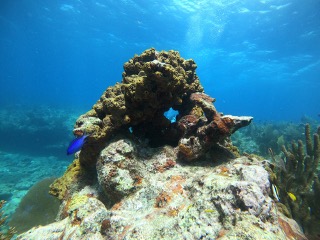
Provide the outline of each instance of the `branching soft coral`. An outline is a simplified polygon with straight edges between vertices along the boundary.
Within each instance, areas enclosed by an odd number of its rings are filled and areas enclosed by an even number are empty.
[[[306,146],[304,147],[303,141],[292,142],[291,149],[288,149],[283,145],[282,150],[285,156],[285,168],[275,168],[276,177],[274,180],[274,184],[278,185],[280,196],[280,202],[285,205],[295,220],[300,223],[306,233],[313,235],[320,231],[314,226],[320,223],[320,205],[315,202],[320,198],[320,186],[317,169],[320,157],[320,140],[319,142],[320,126],[318,129],[317,133],[313,135],[313,142],[310,132],[310,126],[308,123],[305,127]]]

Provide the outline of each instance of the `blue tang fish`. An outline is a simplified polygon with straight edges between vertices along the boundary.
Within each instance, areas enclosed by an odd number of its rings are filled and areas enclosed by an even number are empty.
[[[67,155],[73,154],[81,149],[84,144],[86,139],[89,135],[83,135],[83,136],[75,138],[69,145],[68,149],[67,150]]]

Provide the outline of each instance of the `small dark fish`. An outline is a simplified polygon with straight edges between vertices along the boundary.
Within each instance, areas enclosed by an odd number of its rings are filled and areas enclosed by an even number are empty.
[[[67,155],[73,154],[81,149],[84,144],[86,139],[89,135],[83,135],[83,136],[75,138],[69,145],[68,149],[67,150]]]

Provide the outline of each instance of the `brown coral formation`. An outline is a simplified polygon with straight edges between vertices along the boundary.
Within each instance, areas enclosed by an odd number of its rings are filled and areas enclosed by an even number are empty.
[[[180,57],[178,51],[164,51],[158,52],[152,48],[145,51],[139,56],[137,55],[124,64],[124,71],[122,75],[122,82],[108,88],[89,112],[83,115],[77,120],[74,131],[75,133],[84,132],[91,135],[87,138],[88,142],[83,148],[80,154],[80,162],[85,165],[94,166],[98,155],[108,139],[116,132],[128,132],[129,127],[136,137],[147,139],[152,147],[166,144],[177,145],[179,141],[179,150],[184,157],[191,159],[196,159],[205,153],[207,149],[231,135],[239,125],[235,122],[240,118],[235,119],[218,113],[212,103],[214,99],[203,93],[203,88],[195,71],[197,66],[192,59],[186,60]],[[171,108],[179,111],[179,127],[172,123],[164,116],[164,112]],[[249,124],[252,118],[248,118],[240,121],[245,125]],[[194,136],[199,143],[192,146]],[[188,143],[183,140],[178,141],[182,137],[187,139]]]
[[[148,146],[155,147],[166,145],[175,146],[181,160],[194,160],[204,156],[209,150],[218,149],[220,153],[233,157],[228,140],[229,136],[239,128],[248,125],[253,117],[246,117],[224,116],[217,111],[213,105],[214,99],[203,93],[203,88],[195,71],[197,66],[192,59],[186,60],[180,57],[179,53],[175,51],[164,51],[158,52],[152,48],[145,51],[139,56],[137,55],[124,64],[124,71],[122,75],[122,82],[108,88],[102,95],[92,109],[77,119],[73,133],[78,136],[88,134],[87,140],[80,152],[78,161],[73,164],[62,178],[56,180],[51,187],[51,193],[61,199],[75,191],[68,186],[80,181],[77,178],[81,177],[84,169],[95,171],[96,163],[99,169],[102,151],[114,136],[128,136],[141,142],[147,142]],[[112,165],[102,171],[109,172],[104,180],[104,191],[109,198],[116,201],[131,192],[136,190],[139,186],[130,187],[119,184],[119,179],[124,177],[131,179],[132,183],[141,182],[143,173],[135,172],[132,166],[129,171],[122,170],[130,164],[130,160],[135,157],[130,155],[122,163],[123,167],[118,168],[119,160],[115,160]],[[172,123],[163,114],[171,108],[178,111],[177,122]],[[169,162],[167,166],[163,166],[161,172],[174,166],[173,162]],[[108,196],[109,188],[115,188],[119,190],[115,193]],[[91,180],[95,180],[96,175],[100,176],[99,172],[92,174]]]
[[[186,60],[180,57],[179,53],[175,51],[159,52],[152,48],[145,51],[139,57],[137,55],[124,64],[124,72],[122,75],[122,82],[108,88],[89,112],[81,116],[76,122],[75,131],[83,131],[93,134],[88,138],[88,142],[81,152],[80,158],[81,162],[90,165],[94,164],[97,156],[106,140],[116,131],[127,130],[130,126],[136,135],[140,135],[148,138],[155,144],[159,143],[164,138],[167,128],[170,128],[170,121],[164,117],[164,112],[171,107],[177,109],[187,101],[191,93],[196,92],[202,92],[203,89],[195,72],[197,66],[193,60]]]
[[[190,95],[189,108],[184,109],[184,113],[188,113],[178,121],[178,126],[183,134],[179,142],[179,149],[180,157],[187,160],[192,160],[197,159],[206,153],[210,149],[214,147],[222,149],[232,154],[227,148],[228,144],[228,137],[239,128],[249,125],[253,117],[239,117],[228,115],[229,116],[224,116],[217,111],[212,102],[216,100],[205,94],[197,92]]]

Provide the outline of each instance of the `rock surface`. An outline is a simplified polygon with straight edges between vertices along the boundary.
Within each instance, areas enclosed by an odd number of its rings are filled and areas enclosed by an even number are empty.
[[[118,138],[106,146],[101,152],[96,165],[97,173],[97,178],[95,182],[73,192],[71,196],[63,200],[57,222],[46,226],[35,228],[17,237],[20,239],[37,239],[38,235],[45,239],[219,239],[286,239],[286,235],[304,239],[302,234],[292,221],[285,221],[283,216],[279,217],[276,205],[270,197],[270,186],[268,173],[263,167],[260,161],[254,158],[241,157],[224,163],[213,161],[211,156],[207,156],[205,160],[187,164],[177,158],[177,149],[167,146],[159,148],[149,148],[128,138]]]

